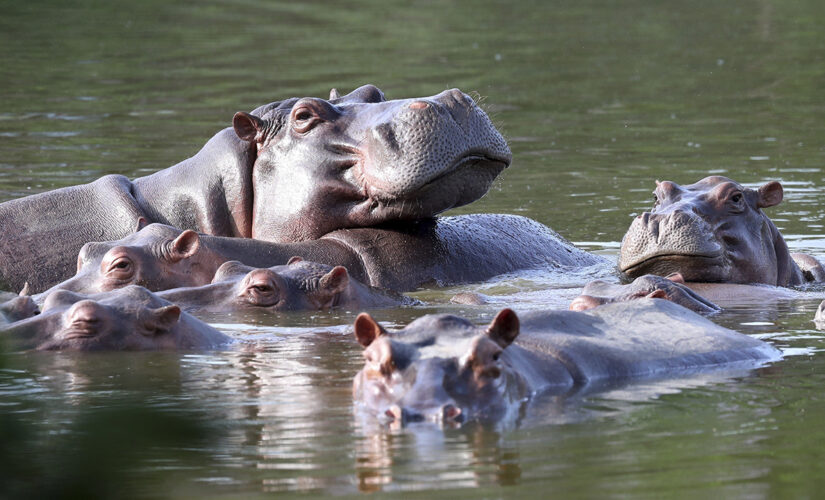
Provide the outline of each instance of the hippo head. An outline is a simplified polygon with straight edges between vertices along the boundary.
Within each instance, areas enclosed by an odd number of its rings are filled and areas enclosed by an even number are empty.
[[[505,350],[519,334],[519,320],[512,310],[504,308],[486,328],[478,328],[462,318],[449,315],[430,315],[418,319],[396,334],[390,334],[366,313],[359,314],[354,325],[355,336],[364,349],[365,364],[354,380],[354,397],[368,411],[399,425],[415,421],[433,421],[439,423],[453,423],[471,420],[499,420],[526,396],[524,380],[507,365],[501,357]]]
[[[183,294],[198,294],[209,297],[212,310],[233,310],[241,309],[255,311],[325,310],[340,306],[345,295],[351,285],[348,271],[342,266],[333,267],[293,257],[286,265],[263,268],[253,268],[236,261],[226,262],[218,269],[211,285],[186,290],[172,291],[168,295],[179,297],[186,303],[187,299]],[[198,301],[204,301],[203,297],[192,297]]]
[[[570,310],[581,311],[591,309],[608,303],[621,302],[645,298],[658,298],[668,300],[699,313],[709,313],[721,311],[719,307],[684,285],[684,279],[678,272],[665,277],[650,275],[643,275],[633,280],[630,284],[622,285],[599,280],[592,281],[585,286],[581,294],[572,301],[569,307]]]
[[[483,196],[499,173],[510,164],[511,154],[505,141],[485,114],[468,95],[454,89],[430,97],[387,101],[379,88],[367,84],[342,97],[334,89],[328,100],[309,97],[288,99],[263,106],[249,113],[239,112],[234,117],[233,126],[238,137],[253,144],[256,155],[253,171],[254,198],[252,238],[274,241],[294,241],[315,239],[335,229],[371,226],[393,220],[412,220],[431,217],[451,208],[467,204]]]
[[[213,348],[229,340],[224,335],[198,320],[181,312],[179,307],[158,297],[142,287],[130,286],[108,293],[89,296],[63,290],[56,291],[48,296],[44,303],[40,314],[9,325],[3,332],[3,336],[11,339],[25,349],[94,351],[99,350],[144,350]]]
[[[153,291],[185,286],[195,286],[210,283],[215,271],[222,259],[213,257],[209,250],[201,245],[199,235],[191,230],[184,231],[160,224],[149,224],[133,234],[115,242],[91,242],[84,245],[79,252],[76,275],[43,293],[43,297],[58,289],[86,293],[97,293],[124,287],[128,285],[139,285]]]
[[[798,284],[801,280],[800,273],[790,256],[787,246],[776,227],[760,209],[778,205],[783,200],[783,189],[779,182],[769,182],[756,190],[747,188],[725,177],[711,176],[691,185],[681,186],[669,181],[657,182],[654,208],[636,217],[623,239],[618,264],[619,270],[630,279],[646,274],[667,275],[678,271],[689,282],[761,283],[783,286]]]

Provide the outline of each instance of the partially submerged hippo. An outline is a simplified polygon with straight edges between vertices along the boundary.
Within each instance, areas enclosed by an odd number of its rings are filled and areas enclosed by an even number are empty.
[[[226,262],[217,270],[212,284],[196,287],[179,288],[158,292],[158,296],[176,304],[188,312],[203,311],[214,312],[247,311],[327,310],[332,308],[355,309],[396,306],[413,302],[402,295],[365,285],[350,277],[345,266],[334,267],[307,261],[295,257],[285,265],[266,268],[254,268],[235,261]]]
[[[725,177],[709,176],[692,185],[680,186],[670,181],[658,182],[654,194],[656,201],[652,210],[636,217],[623,239],[618,264],[619,270],[630,279],[646,274],[666,275],[679,272],[687,282],[760,283],[778,286],[794,286],[810,281],[825,281],[825,268],[811,256],[791,253],[778,230],[761,209],[779,204],[783,198],[783,188],[779,182],[770,182],[755,190],[747,188]]]
[[[629,301],[644,298],[657,298],[671,301],[696,312],[705,314],[719,311],[722,309],[687,286],[681,274],[676,273],[665,277],[653,275],[644,275],[637,278],[627,285],[612,283],[602,280],[596,280],[586,284],[581,294],[571,302],[569,309],[579,311],[590,309],[609,303]]]
[[[334,231],[317,240],[293,243],[277,243],[245,238],[231,238],[210,236],[159,224],[151,224],[119,241],[85,244],[79,253],[76,276],[52,288],[94,293],[137,283],[154,291],[185,286],[198,286],[211,283],[213,275],[224,262],[237,260],[254,267],[268,267],[285,264],[294,256],[332,266],[344,265],[354,279],[369,285],[397,291],[409,291],[428,283],[447,285],[484,280],[496,275],[521,269],[564,266],[575,267],[606,264],[605,260],[577,248],[549,228],[531,219],[512,215],[477,214],[440,218],[398,225],[391,228],[363,228]]]
[[[95,351],[100,350],[166,350],[173,349],[190,350],[213,349],[227,343],[229,338],[208,325],[182,311],[179,307],[158,297],[142,287],[131,286],[121,289],[93,296],[82,295],[66,291],[59,291],[46,298],[41,313],[0,328],[0,337],[4,344],[18,349]]]
[[[372,226],[390,221],[422,219],[473,201],[484,195],[497,175],[510,164],[511,155],[506,143],[482,110],[468,96],[453,88],[431,97],[387,101],[380,90],[368,84],[342,97],[334,91],[328,100],[308,97],[287,99],[262,106],[249,113],[236,113],[232,126],[217,133],[196,155],[174,166],[132,181],[123,176],[109,175],[88,184],[55,190],[0,204],[0,289],[19,290],[27,280],[37,292],[69,277],[74,269],[74,257],[85,242],[119,240],[134,231],[141,219],[214,235],[252,238],[282,242],[314,239],[337,229]]]
[[[354,378],[354,398],[368,411],[398,422],[429,420],[453,422],[470,420],[493,421],[512,416],[527,398],[540,390],[566,394],[585,390],[590,391],[618,382],[636,378],[671,378],[689,372],[727,367],[753,367],[780,358],[780,352],[767,343],[718,326],[703,317],[669,301],[642,299],[636,301],[608,304],[585,312],[563,311],[533,312],[522,315],[521,321],[511,309],[503,309],[487,327],[478,327],[459,317],[448,315],[430,315],[417,319],[401,331],[389,333],[366,313],[359,315],[354,324],[355,337],[364,348],[365,366]]]

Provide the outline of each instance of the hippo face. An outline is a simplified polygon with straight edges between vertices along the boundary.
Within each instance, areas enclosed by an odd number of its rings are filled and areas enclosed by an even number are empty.
[[[654,208],[636,217],[623,239],[618,265],[621,272],[631,279],[646,274],[666,275],[678,272],[688,281],[740,283],[765,283],[773,285],[793,285],[793,264],[789,257],[787,246],[773,223],[760,210],[779,204],[783,197],[783,187],[777,182],[769,182],[757,190],[749,189],[725,177],[711,176],[691,185],[681,186],[669,181],[657,182]]]
[[[354,397],[368,411],[389,419],[396,425],[414,421],[461,422],[472,420],[498,420],[525,397],[524,382],[501,356],[519,333],[519,320],[513,311],[506,309],[501,311],[486,329],[479,329],[461,318],[448,315],[426,316],[415,321],[398,334],[389,334],[365,312],[359,315],[354,324],[355,336],[364,349],[365,366],[354,378]]]
[[[213,348],[228,340],[224,335],[196,319],[181,312],[179,307],[159,298],[142,287],[131,286],[106,294],[87,296],[63,290],[54,292],[48,296],[39,315],[12,324],[4,330],[4,335],[21,343],[23,347],[41,350],[69,350],[84,351],[107,350],[144,350]]]
[[[252,238],[274,241],[294,241],[314,239],[339,228],[370,226],[392,220],[409,220],[430,217],[449,209],[472,202],[485,194],[498,174],[510,164],[511,154],[504,140],[486,115],[470,97],[454,89],[430,97],[387,101],[381,91],[372,85],[366,85],[341,98],[334,90],[328,100],[317,98],[293,98],[263,106],[250,113],[237,113],[232,124],[239,138],[255,144],[257,156],[253,169],[255,191]]]
[[[653,275],[643,275],[633,280],[630,284],[622,285],[611,283],[601,280],[592,281],[585,286],[581,295],[575,298],[570,305],[568,309],[578,311],[591,309],[608,303],[621,302],[646,298],[658,298],[668,300],[699,313],[713,313],[721,310],[718,306],[704,298],[683,284],[685,279],[677,273],[664,277]]]
[[[124,287],[130,285],[139,285],[153,291],[183,286],[195,286],[209,283],[220,260],[207,258],[208,250],[201,248],[199,234],[189,230],[185,231],[159,224],[152,224],[123,239],[113,242],[94,242],[85,244],[79,253],[75,276],[44,293],[48,294],[59,289],[85,293],[96,293]]]
[[[203,304],[198,308],[214,311],[230,311],[237,310],[258,311],[323,310],[345,305],[351,285],[351,280],[345,267],[339,266],[333,267],[292,257],[288,264],[269,268],[253,268],[236,261],[225,262],[216,272],[212,285],[170,291],[162,295],[170,300],[185,304]]]

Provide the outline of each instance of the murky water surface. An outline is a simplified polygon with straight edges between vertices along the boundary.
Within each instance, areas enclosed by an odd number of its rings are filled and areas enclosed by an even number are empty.
[[[239,111],[292,95],[326,95],[332,86],[346,91],[365,83],[377,83],[390,98],[433,94],[451,86],[476,92],[511,143],[515,161],[486,198],[456,212],[504,212],[534,217],[589,250],[613,258],[632,216],[650,207],[654,179],[691,183],[709,174],[724,174],[752,186],[776,179],[785,185],[785,203],[769,211],[793,249],[825,257],[824,135],[825,15],[821,2],[500,2],[267,2],[236,0],[213,2],[90,2],[0,2],[0,201],[90,180],[111,172],[137,177],[186,159]],[[696,497],[799,498],[822,494],[822,449],[825,444],[825,341],[810,319],[825,291],[813,289],[774,303],[733,303],[714,321],[772,342],[787,353],[785,360],[762,369],[632,385],[594,396],[535,399],[516,427],[485,428],[474,425],[444,429],[422,425],[394,431],[356,413],[350,397],[351,378],[361,365],[360,349],[347,332],[356,311],[286,315],[266,320],[227,316],[208,319],[239,341],[226,351],[200,354],[116,353],[12,353],[3,358],[0,375],[0,476],[9,494],[64,493],[110,496],[256,495],[274,491],[331,494],[418,492],[421,497]],[[483,323],[505,304],[519,310],[564,307],[583,283],[598,276],[613,279],[609,270],[588,270],[575,274],[533,271],[448,290],[421,290],[415,294],[427,306],[375,312],[376,318],[398,327],[427,312],[454,312]],[[480,307],[449,305],[448,297],[465,289],[489,294],[495,303]]]

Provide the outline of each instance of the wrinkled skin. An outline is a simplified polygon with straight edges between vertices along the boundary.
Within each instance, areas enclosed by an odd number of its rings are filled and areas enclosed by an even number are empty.
[[[602,280],[596,280],[585,285],[581,295],[575,298],[569,306],[569,310],[580,311],[594,308],[603,304],[648,298],[659,298],[671,301],[696,312],[706,314],[721,311],[720,307],[701,296],[686,286],[683,277],[678,273],[665,278],[654,275],[646,275],[638,277],[629,284],[624,285],[609,283]]]
[[[254,268],[235,261],[226,262],[217,270],[212,284],[196,287],[180,288],[159,292],[159,296],[182,307],[186,311],[230,312],[241,311],[273,312],[295,310],[328,310],[334,308],[352,309],[397,306],[412,301],[400,295],[365,285],[350,277],[345,267],[341,266],[334,267],[306,261],[294,256],[287,265],[264,268]]]
[[[636,217],[623,239],[618,265],[620,270],[629,280],[645,274],[667,275],[673,273],[680,273],[687,282],[747,283],[761,283],[778,286],[793,286],[825,276],[821,265],[812,257],[801,254],[791,254],[784,240],[776,227],[760,209],[778,205],[783,200],[783,190],[780,182],[770,182],[755,190],[747,188],[725,177],[711,176],[691,185],[681,186],[669,181],[658,182],[654,194],[656,201],[652,210]],[[803,269],[797,264],[797,260],[803,263]]]
[[[217,236],[254,238],[281,242],[311,240],[338,229],[371,226],[392,221],[422,219],[473,201],[484,195],[497,175],[510,164],[511,155],[506,143],[485,114],[467,95],[453,89],[430,97],[387,101],[377,88],[368,84],[340,98],[335,91],[328,100],[308,97],[287,99],[234,115],[233,126],[217,133],[196,155],[174,166],[134,181],[112,174],[90,183],[0,203],[0,289],[19,290],[27,280],[37,293],[69,277],[74,269],[74,256],[87,241],[115,241],[127,236],[145,220]]]
[[[478,281],[520,269],[564,266],[573,268],[606,264],[605,260],[578,249],[545,226],[524,217],[506,215],[479,214],[442,218],[392,227],[351,229],[332,232],[317,240],[293,243],[276,243],[244,238],[228,238],[203,235],[159,224],[152,224],[119,241],[86,244],[79,253],[77,274],[46,292],[62,289],[85,293],[95,293],[135,283],[154,291],[209,284],[218,268],[227,261],[237,260],[254,267],[269,267],[285,264],[294,256],[332,266],[343,265],[353,278],[368,285],[398,291],[409,291],[430,283],[445,285]]]
[[[86,351],[111,350],[190,350],[213,349],[227,343],[229,338],[201,321],[181,311],[179,307],[158,297],[142,287],[130,286],[115,291],[89,296],[66,291],[60,291],[50,295],[46,300],[40,313],[32,317],[15,322],[0,329],[0,337],[10,342],[13,347],[21,349]]]
[[[541,311],[526,313],[519,319],[512,310],[503,309],[487,327],[478,327],[459,317],[448,315],[430,315],[417,319],[401,331],[389,333],[365,312],[354,323],[354,336],[364,348],[365,367],[354,377],[353,396],[362,409],[396,425],[417,421],[456,423],[471,421],[499,421],[515,418],[525,400],[538,391],[566,394],[594,391],[636,378],[665,377],[734,365],[752,367],[781,357],[779,351],[764,342],[721,327],[671,301],[640,299],[609,304],[587,311]]]

